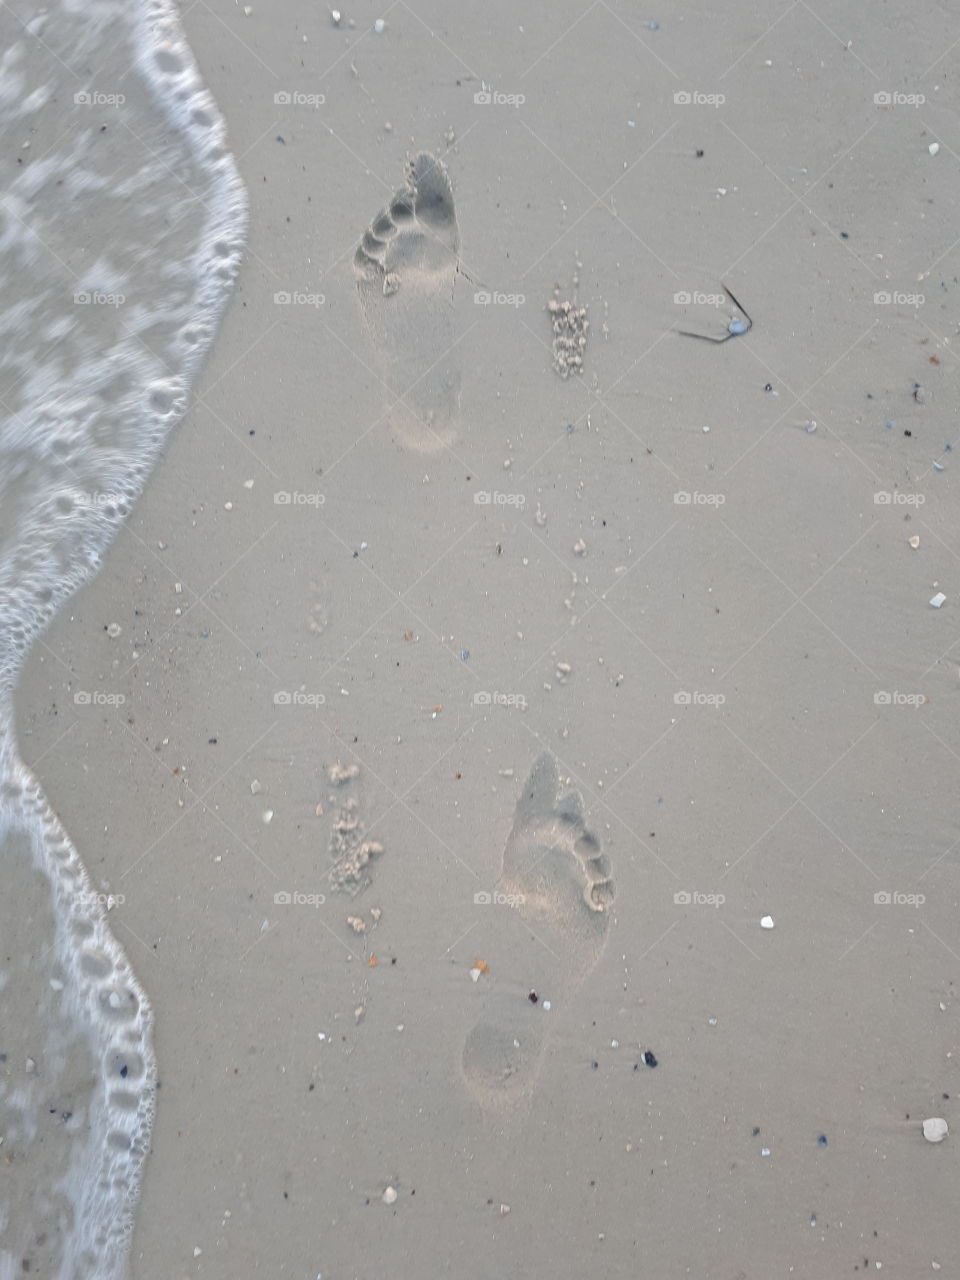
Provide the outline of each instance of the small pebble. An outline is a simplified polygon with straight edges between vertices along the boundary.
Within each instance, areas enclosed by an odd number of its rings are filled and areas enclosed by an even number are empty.
[[[275,812],[271,809],[265,810],[262,815],[262,820],[265,825],[268,825],[272,820]]]
[[[340,10],[332,10],[330,16],[331,16],[331,20],[334,26],[339,26],[342,16]]]
[[[260,793],[262,789],[260,782],[256,778],[250,782],[250,788],[251,794],[255,795]]]
[[[940,148],[940,143],[935,142],[928,145],[928,151],[931,156],[935,156],[939,152]]]
[[[382,19],[377,19],[374,24],[374,31],[378,34],[382,34],[385,29],[385,21]]]
[[[941,1118],[930,1118],[923,1121],[923,1135],[928,1142],[935,1143],[941,1142],[948,1135],[948,1129],[947,1122]]]
[[[771,1150],[765,1147],[761,1149],[761,1157],[769,1157],[771,1154]]]
[[[916,549],[920,546],[920,537],[917,535],[913,535],[907,540],[911,548]]]
[[[932,607],[939,609],[945,601],[946,597],[944,593],[938,592],[929,602]]]
[[[774,928],[774,919],[768,915],[763,917],[760,922],[762,928],[766,929],[770,929]]]
[[[394,1204],[397,1199],[397,1192],[395,1188],[389,1185],[385,1190],[382,1197],[383,1202],[388,1205]]]

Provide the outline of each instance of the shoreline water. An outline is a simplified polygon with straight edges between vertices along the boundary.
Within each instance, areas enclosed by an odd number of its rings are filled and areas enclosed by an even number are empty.
[[[215,333],[239,260],[246,224],[246,202],[215,105],[202,86],[172,4],[144,0],[136,8],[104,4],[86,12],[37,15],[32,6],[6,7],[4,137],[21,152],[3,201],[2,264],[7,311],[2,365],[5,418],[0,435],[0,764],[0,837],[9,884],[32,885],[5,897],[1,929],[9,967],[3,975],[4,1024],[18,1029],[0,1094],[6,1159],[17,1171],[0,1219],[0,1271],[107,1280],[125,1274],[143,1164],[149,1149],[157,1082],[151,1005],[109,923],[115,897],[101,893],[29,769],[19,760],[13,727],[16,686],[23,663],[69,598],[100,568],[106,549],[126,520],[173,426],[182,418],[194,377]],[[100,705],[101,691],[77,691],[74,706]]]

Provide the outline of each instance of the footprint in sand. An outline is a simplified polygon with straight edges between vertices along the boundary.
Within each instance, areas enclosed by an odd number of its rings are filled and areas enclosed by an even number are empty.
[[[512,1104],[531,1092],[542,1062],[548,1018],[556,1017],[530,1002],[530,982],[536,982],[558,1007],[571,998],[594,967],[604,947],[614,889],[609,866],[598,839],[585,827],[580,796],[575,792],[558,799],[559,784],[556,761],[546,752],[536,760],[517,805],[513,826],[505,846],[498,892],[523,899],[517,910],[520,920],[505,919],[503,944],[493,956],[494,969],[484,980],[493,983],[482,1014],[466,1038],[461,1063],[463,1079],[473,1096],[487,1109]]]
[[[406,182],[365,231],[354,260],[363,324],[371,343],[388,397],[389,418],[401,443],[423,452],[437,452],[454,440],[459,416],[461,380],[455,338],[454,285],[458,267],[459,234],[450,179],[440,159],[423,151],[408,162]]]

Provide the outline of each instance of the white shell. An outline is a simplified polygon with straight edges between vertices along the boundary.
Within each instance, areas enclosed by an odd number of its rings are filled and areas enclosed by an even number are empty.
[[[939,1143],[947,1136],[948,1132],[947,1122],[941,1118],[930,1118],[923,1121],[923,1134],[927,1141],[934,1143]]]

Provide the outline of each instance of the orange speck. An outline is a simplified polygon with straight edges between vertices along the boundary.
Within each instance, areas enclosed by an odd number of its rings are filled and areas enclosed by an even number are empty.
[[[378,964],[378,960],[375,955],[371,955],[368,961],[368,967],[376,967]]]
[[[479,973],[485,974],[489,973],[490,969],[489,965],[481,959],[476,959],[473,967],[481,972]]]
[[[934,365],[938,365],[941,363],[939,357],[933,354],[929,359],[929,363]]]
[[[454,775],[455,780],[460,780],[462,777],[462,773],[457,771]]]

